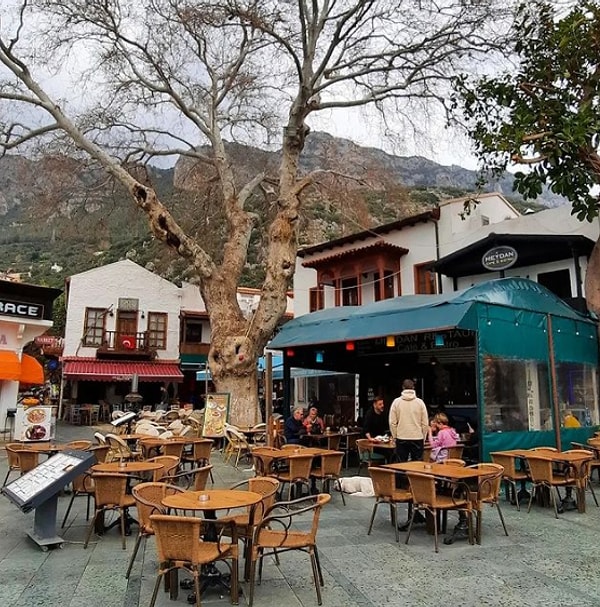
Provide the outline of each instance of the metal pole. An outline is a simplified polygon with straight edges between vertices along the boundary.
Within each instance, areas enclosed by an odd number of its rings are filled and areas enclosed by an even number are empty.
[[[554,416],[554,425],[556,446],[559,451],[562,451],[561,438],[561,433],[559,403],[554,349],[552,322],[550,314],[547,314],[548,346],[548,358],[550,367],[551,393]]]
[[[267,446],[273,446],[274,440],[273,404],[272,395],[273,382],[272,379],[273,374],[272,371],[272,353],[268,352],[266,355],[265,378],[264,382],[265,404],[265,415],[268,432],[267,433]]]

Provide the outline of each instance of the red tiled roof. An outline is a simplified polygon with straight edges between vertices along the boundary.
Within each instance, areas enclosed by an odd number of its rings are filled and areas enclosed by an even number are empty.
[[[135,373],[140,381],[151,382],[172,381],[183,382],[183,375],[177,363],[151,362],[101,360],[82,358],[64,361],[63,368],[63,374],[67,379],[74,380],[116,382],[129,382]]]

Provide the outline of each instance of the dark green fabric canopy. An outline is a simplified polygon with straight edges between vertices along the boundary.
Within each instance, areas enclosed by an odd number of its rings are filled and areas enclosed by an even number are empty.
[[[566,339],[565,330],[581,339],[569,338],[569,348],[580,348],[582,342],[587,342],[595,352],[595,323],[572,308],[540,284],[523,278],[503,278],[484,282],[464,290],[440,295],[408,295],[361,306],[342,306],[300,316],[285,324],[268,346],[274,349],[315,345],[373,338],[456,328],[478,331],[484,342],[483,351],[509,350],[512,355],[538,358],[537,350],[546,349],[546,317],[552,316]],[[537,333],[539,343],[531,353],[527,352],[527,328]],[[591,352],[583,358],[597,357]]]

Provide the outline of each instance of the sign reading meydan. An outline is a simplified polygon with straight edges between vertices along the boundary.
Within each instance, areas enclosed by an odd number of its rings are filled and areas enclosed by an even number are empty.
[[[507,246],[497,246],[487,251],[483,256],[481,261],[484,268],[491,271],[503,270],[509,268],[515,264],[518,258],[517,252],[513,247]]]
[[[39,304],[27,303],[0,298],[0,314],[10,316],[14,316],[39,319],[43,317],[44,306]]]

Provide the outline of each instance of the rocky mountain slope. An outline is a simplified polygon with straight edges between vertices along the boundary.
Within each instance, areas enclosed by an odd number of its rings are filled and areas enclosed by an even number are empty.
[[[6,156],[0,159],[0,273],[21,273],[26,281],[60,287],[68,275],[128,257],[174,281],[185,278],[185,265],[150,236],[145,219],[119,187],[110,182],[104,172],[73,158],[53,156],[34,161],[18,156]],[[425,209],[444,199],[460,196],[474,190],[476,173],[458,166],[443,166],[421,157],[393,156],[375,148],[366,148],[320,132],[309,135],[302,163],[302,170],[326,169],[332,172],[320,178],[318,186],[309,191],[305,215],[302,219],[300,245],[308,245],[366,229]],[[218,255],[223,236],[219,197],[204,166],[200,171],[181,159],[173,169],[152,169],[150,176],[162,199],[182,223]],[[230,148],[241,183],[260,170],[274,175],[278,162],[278,153],[232,144]],[[259,230],[250,253],[245,282],[249,287],[259,284],[262,273],[262,244]],[[257,196],[251,202],[262,221],[268,223],[273,194],[267,191],[264,196]],[[512,195],[512,180],[508,175],[488,189],[502,192],[518,207],[524,208],[522,201]],[[556,198],[544,196],[545,206],[556,204]]]

